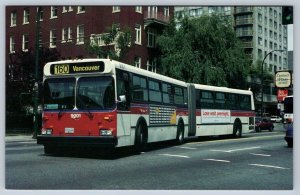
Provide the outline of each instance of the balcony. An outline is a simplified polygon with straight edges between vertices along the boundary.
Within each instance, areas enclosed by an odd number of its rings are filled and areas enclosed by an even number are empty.
[[[243,41],[242,43],[242,47],[245,48],[253,48],[253,42],[251,41]]]
[[[145,29],[150,26],[154,26],[152,27],[159,26],[165,26],[170,21],[170,17],[165,15],[163,12],[150,12],[146,11],[145,13],[144,11],[144,29]]]
[[[237,19],[235,20],[235,24],[236,26],[245,25],[252,25],[253,23],[253,18],[251,17],[252,18],[248,17],[250,18]]]
[[[247,6],[244,6],[240,7],[236,7],[234,13],[235,14],[241,14],[248,13],[252,13],[254,9],[255,8]]]
[[[236,31],[236,36],[239,37],[246,37],[253,36],[253,30],[243,30],[241,31]]]

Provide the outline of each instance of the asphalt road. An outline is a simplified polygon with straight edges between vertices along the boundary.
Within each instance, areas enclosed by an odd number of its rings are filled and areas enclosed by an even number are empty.
[[[5,162],[6,168],[6,189],[73,189],[122,190],[289,190],[293,189],[293,148],[288,148],[283,138],[285,133],[276,129],[272,132],[250,133],[238,139],[211,137],[189,140],[181,146],[168,142],[150,145],[144,153],[137,155],[131,153],[129,149],[119,151],[119,155],[112,159],[103,154],[98,155],[81,153],[65,154],[58,156],[48,156],[44,155],[42,146],[35,144],[35,140],[29,138],[19,139],[6,139],[6,158]]]

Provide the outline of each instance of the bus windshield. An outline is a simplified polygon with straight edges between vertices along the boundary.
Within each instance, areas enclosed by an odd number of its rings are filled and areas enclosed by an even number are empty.
[[[75,89],[74,91],[76,79],[74,78],[56,78],[54,79],[49,79],[45,80],[44,85],[44,109],[56,110],[57,109],[61,110],[66,109],[73,109],[75,105],[75,100],[74,95]]]
[[[106,76],[104,77],[87,77],[79,78],[76,85],[76,78],[52,78],[45,80],[44,85],[44,109],[49,110],[73,110],[75,107],[75,101],[76,103],[76,108],[81,109],[106,109],[113,109],[115,105],[115,94],[113,78]],[[76,92],[76,98],[75,95],[75,90]]]
[[[105,76],[107,77],[87,77],[79,78],[77,85],[77,89],[76,104],[78,109],[112,109],[115,105],[115,94],[113,78],[111,77]]]

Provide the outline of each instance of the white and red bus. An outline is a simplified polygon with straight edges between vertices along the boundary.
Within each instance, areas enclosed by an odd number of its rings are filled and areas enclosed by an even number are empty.
[[[182,143],[186,137],[193,136],[233,134],[240,136],[244,132],[254,129],[254,106],[252,92],[248,91],[186,83],[175,79],[141,69],[119,62],[107,59],[83,59],[81,60],[70,60],[47,63],[44,68],[43,91],[43,121],[41,133],[37,138],[37,143],[44,145],[45,153],[52,153],[58,148],[66,146],[87,146],[115,148],[125,146],[134,146],[138,150],[142,149],[147,143],[169,140],[177,140],[178,143]]]

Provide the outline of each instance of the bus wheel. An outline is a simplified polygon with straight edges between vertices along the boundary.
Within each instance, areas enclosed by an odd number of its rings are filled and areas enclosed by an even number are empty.
[[[184,143],[184,126],[183,122],[180,121],[177,128],[177,132],[176,141],[178,145],[180,145]]]
[[[233,128],[233,136],[234,138],[238,138],[242,137],[242,126],[240,122],[235,122]]]
[[[146,131],[143,125],[141,124],[140,124],[136,127],[135,142],[135,146],[134,144],[135,150],[138,154],[139,153],[145,149],[146,148],[147,138]]]

